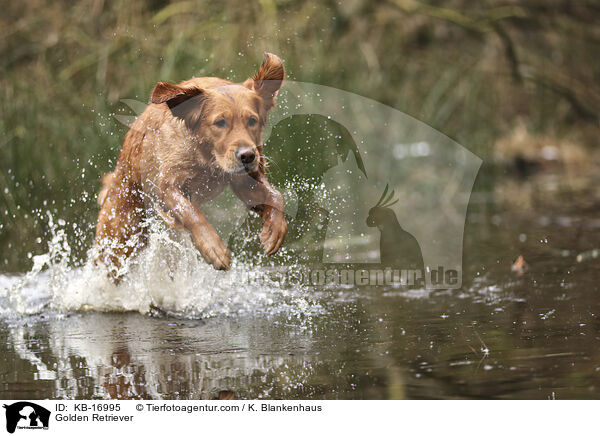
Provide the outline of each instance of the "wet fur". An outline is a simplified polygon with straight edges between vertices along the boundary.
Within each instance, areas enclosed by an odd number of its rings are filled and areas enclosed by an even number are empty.
[[[190,233],[193,241],[202,256],[217,269],[228,269],[230,262],[228,249],[200,209],[201,204],[216,197],[228,186],[250,208],[256,211],[263,219],[263,228],[260,237],[262,245],[268,255],[278,252],[287,231],[281,194],[270,186],[266,176],[262,144],[262,133],[269,111],[274,107],[276,95],[282,84],[285,74],[283,64],[277,56],[266,53],[264,62],[254,77],[241,84],[236,84],[215,77],[193,78],[176,85],[160,81],[153,90],[150,103],[146,109],[135,121],[126,135],[115,170],[104,176],[98,200],[101,207],[96,230],[96,238],[99,248],[98,262],[105,263],[116,278],[123,259],[131,255],[145,239],[142,223],[150,210],[157,210],[171,227]],[[243,148],[254,150],[256,157],[251,164],[241,164],[235,153]],[[219,120],[226,120],[226,128],[218,127]]]

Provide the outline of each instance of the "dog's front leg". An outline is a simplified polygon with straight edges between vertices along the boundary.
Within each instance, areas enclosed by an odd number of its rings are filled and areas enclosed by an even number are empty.
[[[206,217],[200,209],[193,204],[179,188],[173,185],[163,185],[160,190],[160,195],[167,212],[175,220],[168,223],[174,227],[178,227],[178,224],[182,225],[185,229],[191,233],[193,242],[198,249],[205,260],[217,269],[226,270],[230,268],[230,257],[227,248],[212,225],[208,221]]]
[[[283,243],[287,230],[287,224],[284,214],[284,202],[281,194],[269,184],[266,175],[259,171],[253,174],[245,174],[234,177],[231,182],[231,186],[233,191],[247,206],[258,213],[261,217],[263,221],[263,227],[260,236],[261,246],[267,255],[275,254],[279,249]]]

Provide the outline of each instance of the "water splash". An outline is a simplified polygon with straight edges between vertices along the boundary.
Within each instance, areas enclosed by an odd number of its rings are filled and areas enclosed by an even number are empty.
[[[105,268],[94,263],[98,247],[88,249],[87,261],[78,267],[68,241],[68,224],[62,220],[57,221],[48,213],[50,236],[47,253],[32,257],[33,265],[29,272],[21,276],[0,276],[0,315],[33,315],[49,309],[55,311],[135,311],[145,314],[165,314],[188,318],[203,318],[252,314],[287,314],[290,319],[304,319],[322,310],[307,288],[300,286],[289,287],[279,280],[271,279],[268,269],[252,265],[247,255],[233,260],[231,271],[216,271],[202,259],[188,236],[168,228],[159,218],[150,218],[147,222],[148,239],[143,249],[123,262],[121,270],[123,277],[117,284],[110,279]]]

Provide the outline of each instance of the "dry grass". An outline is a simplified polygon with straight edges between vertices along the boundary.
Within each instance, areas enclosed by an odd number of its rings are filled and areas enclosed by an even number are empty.
[[[467,0],[428,3],[409,0],[330,2],[282,0],[262,0],[257,2],[161,1],[29,1],[4,3],[0,24],[0,114],[2,158],[0,162],[0,246],[9,247],[5,268],[15,269],[28,250],[36,250],[35,237],[44,235],[44,223],[31,211],[54,210],[80,223],[88,240],[96,211],[92,204],[100,175],[113,164],[125,130],[114,118],[115,113],[131,114],[119,99],[146,100],[156,80],[177,81],[195,75],[220,75],[239,81],[251,75],[266,49],[282,56],[291,78],[346,89],[384,102],[421,119],[486,158],[497,139],[514,128],[517,119],[524,119],[529,130],[559,137],[568,134],[589,145],[597,136],[600,102],[598,49],[600,32],[596,23],[600,10],[596,3],[540,0],[503,2],[492,0],[475,5]]]

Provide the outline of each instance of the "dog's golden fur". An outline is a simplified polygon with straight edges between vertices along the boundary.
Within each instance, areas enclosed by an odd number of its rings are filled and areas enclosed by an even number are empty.
[[[100,251],[99,260],[117,272],[123,259],[131,254],[136,247],[129,242],[134,235],[143,236],[143,221],[149,209],[156,208],[170,226],[189,232],[195,245],[205,260],[218,269],[228,269],[230,264],[228,249],[198,206],[216,197],[228,186],[250,208],[256,211],[263,218],[263,227],[260,236],[261,244],[268,255],[276,253],[283,242],[287,230],[281,194],[270,186],[265,173],[265,163],[262,146],[262,132],[269,112],[275,104],[275,97],[283,82],[285,73],[282,62],[277,56],[267,53],[264,62],[254,77],[240,84],[213,77],[195,78],[176,84],[160,82],[154,88],[149,106],[135,121],[126,135],[115,170],[104,177],[98,199],[101,208],[98,218],[96,237]]]

